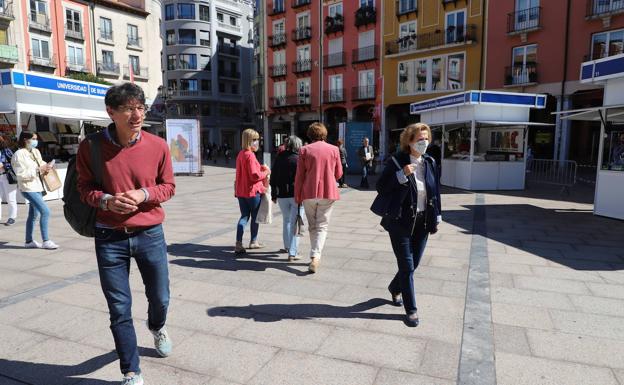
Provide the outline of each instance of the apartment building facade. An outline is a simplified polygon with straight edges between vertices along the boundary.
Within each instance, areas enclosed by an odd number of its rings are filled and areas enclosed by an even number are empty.
[[[200,118],[204,146],[209,143],[228,144],[234,148],[238,147],[240,140],[240,134],[243,129],[255,126],[255,108],[251,85],[253,74],[254,11],[252,2],[245,0],[216,0],[210,1],[166,0],[164,6],[163,32],[165,37],[163,55],[165,78],[164,86],[166,103],[166,113],[168,118]]]
[[[478,0],[384,0],[383,35],[384,121],[390,148],[396,146],[401,129],[410,123],[419,121],[419,115],[410,115],[409,107],[411,103],[465,90],[480,89],[482,81],[482,51],[484,23],[484,1]]]
[[[528,0],[489,2],[488,17],[486,76],[485,86],[489,89],[502,89],[521,92],[542,93],[548,95],[547,109],[540,113],[533,113],[532,120],[543,123],[552,123],[553,127],[535,127],[529,130],[529,143],[536,158],[572,159],[583,165],[596,165],[600,128],[599,123],[591,122],[560,120],[554,112],[599,106],[603,104],[603,87],[594,83],[580,83],[579,72],[582,62],[599,59],[624,53],[624,2],[619,0],[570,0],[562,1]]]

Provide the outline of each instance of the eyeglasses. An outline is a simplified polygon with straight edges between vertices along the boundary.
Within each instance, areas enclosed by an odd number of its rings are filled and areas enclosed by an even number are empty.
[[[139,106],[134,106],[136,107],[130,106],[121,106],[117,108],[117,111],[129,115],[136,111],[140,113],[141,114],[145,114],[146,110],[147,109],[145,105],[141,105]]]

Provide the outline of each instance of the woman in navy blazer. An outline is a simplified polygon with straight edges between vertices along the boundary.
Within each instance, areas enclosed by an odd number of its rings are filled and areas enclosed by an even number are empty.
[[[419,263],[424,251],[429,234],[436,234],[441,218],[441,205],[439,187],[439,177],[436,171],[435,160],[425,153],[431,139],[431,130],[426,124],[418,123],[409,126],[403,131],[400,138],[401,148],[388,162],[376,186],[379,195],[374,205],[382,218],[381,225],[388,231],[397,261],[398,271],[388,288],[395,306],[404,306],[406,313],[405,322],[407,326],[414,327],[419,324],[414,287],[413,274]]]

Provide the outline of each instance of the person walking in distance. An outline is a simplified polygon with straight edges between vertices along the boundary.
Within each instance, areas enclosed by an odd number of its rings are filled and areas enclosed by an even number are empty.
[[[49,239],[48,226],[50,211],[43,197],[47,194],[43,182],[43,177],[53,168],[52,164],[46,163],[43,161],[40,153],[37,148],[38,144],[38,138],[36,134],[28,131],[21,131],[18,142],[19,150],[16,151],[11,160],[12,167],[16,175],[19,189],[24,197],[29,203],[29,211],[26,225],[25,248],[34,248],[57,249],[58,245]],[[41,244],[34,240],[34,228],[38,216],[40,219],[40,230],[43,243]]]
[[[288,138],[286,149],[278,155],[274,163],[270,180],[272,200],[279,204],[283,219],[283,240],[284,248],[280,251],[288,254],[288,259],[290,262],[301,259],[298,255],[299,238],[294,233],[298,214],[303,216],[303,207],[295,202],[294,196],[295,192],[295,180],[299,156],[299,152],[302,146],[302,140],[294,135]]]
[[[338,182],[339,184],[339,188],[344,188],[348,187],[345,182],[346,175],[346,171],[348,167],[347,162],[347,152],[345,147],[344,146],[344,141],[341,139],[339,139],[336,144],[339,149],[341,163],[343,170],[343,174],[339,180]]]
[[[17,217],[18,210],[16,196],[17,198],[17,180],[13,180],[15,174],[13,172],[11,161],[13,153],[9,147],[9,141],[0,135],[0,220],[2,217],[2,210],[1,201],[3,200],[8,203],[9,209],[9,213],[7,221],[5,223],[6,226],[10,226],[14,224]],[[8,174],[12,173],[10,177]]]
[[[237,229],[235,251],[236,254],[244,254],[246,250],[243,246],[243,240],[244,230],[250,219],[251,237],[249,249],[259,249],[265,246],[258,241],[259,225],[256,220],[261,201],[261,195],[266,192],[266,180],[269,176],[271,172],[268,166],[260,164],[257,159],[255,153],[259,148],[259,133],[252,129],[247,129],[243,132],[242,139],[242,148],[236,159],[236,167],[235,196],[237,197],[241,214],[237,225]]]
[[[363,140],[362,146],[358,150],[358,154],[362,168],[362,177],[360,187],[363,188],[369,188],[368,175],[373,164],[374,156],[374,152],[373,147],[369,144],[369,140],[366,136]]]
[[[404,323],[412,328],[419,324],[414,287],[413,273],[418,266],[426,246],[428,235],[436,233],[441,219],[441,206],[439,188],[439,180],[435,160],[425,153],[431,138],[431,130],[426,124],[418,123],[407,126],[400,136],[401,150],[387,162],[386,166],[376,185],[377,192],[387,204],[383,213],[381,225],[389,234],[393,250],[397,261],[398,271],[388,288],[394,305],[399,306],[403,305],[406,313]]]
[[[313,143],[301,148],[297,166],[297,171],[295,181],[295,200],[297,204],[303,204],[308,223],[311,244],[309,272],[316,273],[320,265],[322,253],[326,239],[333,206],[340,197],[336,181],[342,177],[343,171],[338,148],[326,142],[327,136],[327,128],[321,123],[315,122],[308,127],[307,136]]]
[[[131,313],[132,298],[129,281],[131,259],[135,260],[142,277],[148,302],[148,319],[146,325],[153,337],[156,351],[162,357],[168,357],[172,350],[172,342],[165,328],[170,297],[167,250],[162,224],[165,214],[161,205],[175,194],[175,185],[171,157],[167,143],[163,139],[142,130],[146,109],[144,92],[138,85],[128,83],[109,88],[105,97],[106,110],[113,123],[92,139],[99,141],[101,157],[102,185],[97,185],[91,160],[90,141],[86,140],[81,143],[78,151],[76,167],[78,178],[77,186],[83,201],[97,208],[95,239],[95,248],[101,286],[110,311],[110,325],[123,376],[121,385],[143,385],[136,335]]]

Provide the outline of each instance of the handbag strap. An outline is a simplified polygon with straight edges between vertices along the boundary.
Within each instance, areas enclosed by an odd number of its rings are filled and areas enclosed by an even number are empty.
[[[102,170],[101,145],[101,134],[97,133],[89,137],[91,160],[91,165],[95,180],[98,186],[102,186]]]
[[[399,164],[397,160],[394,156],[391,156],[391,158],[395,165],[397,166],[398,170],[401,170],[402,168]]]

